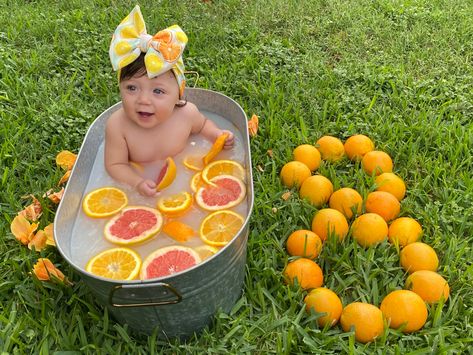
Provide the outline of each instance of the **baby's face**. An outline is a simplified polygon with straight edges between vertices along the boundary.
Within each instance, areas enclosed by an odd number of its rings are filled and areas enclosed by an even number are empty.
[[[172,114],[176,104],[179,99],[179,89],[175,78],[172,72],[168,71],[155,78],[150,79],[145,75],[139,77],[135,76],[129,79],[120,82],[120,92],[124,111],[127,117],[141,127],[146,128],[152,128],[168,119]]]

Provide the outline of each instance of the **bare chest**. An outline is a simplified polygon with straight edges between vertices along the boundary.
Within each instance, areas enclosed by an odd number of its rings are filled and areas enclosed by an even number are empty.
[[[128,149],[129,160],[134,162],[147,163],[166,159],[167,157],[174,156],[181,152],[186,146],[191,130],[186,124],[180,125],[168,125],[161,127],[157,127],[150,130],[129,130],[124,134]]]

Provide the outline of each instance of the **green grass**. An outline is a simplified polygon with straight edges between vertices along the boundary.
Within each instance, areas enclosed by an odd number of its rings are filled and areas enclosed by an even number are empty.
[[[238,101],[247,112],[260,114],[260,131],[251,143],[254,172],[255,203],[251,221],[244,293],[229,314],[217,314],[213,326],[186,341],[163,342],[155,337],[137,336],[111,318],[54,248],[37,253],[20,246],[8,229],[15,214],[28,202],[21,197],[31,193],[39,197],[63,175],[54,165],[54,157],[62,148],[77,152],[89,124],[107,107],[119,100],[116,78],[107,59],[110,34],[133,5],[125,1],[70,0],[66,2],[6,0],[0,6],[0,205],[1,215],[0,348],[7,353],[133,353],[383,353],[391,354],[470,353],[473,345],[473,247],[473,167],[471,155],[473,148],[473,60],[473,4],[469,1],[452,0],[268,1],[214,0],[208,3],[200,1],[140,1],[149,29],[179,23],[190,37],[185,56],[186,69],[200,72],[199,86],[224,93]],[[428,321],[422,330],[406,336],[390,329],[376,342],[366,345],[355,342],[352,334],[342,332],[341,328],[317,329],[314,315],[306,315],[303,308],[304,292],[283,284],[282,271],[287,260],[285,240],[295,228],[309,228],[315,209],[293,195],[287,201],[281,200],[280,167],[291,159],[292,149],[302,143],[313,143],[325,133],[345,139],[356,132],[371,136],[378,149],[388,152],[394,160],[395,170],[407,182],[408,194],[402,203],[401,214],[415,217],[424,225],[424,240],[436,250],[440,259],[439,272],[450,282],[451,296],[445,305],[430,306]],[[318,260],[325,274],[325,285],[340,294],[344,305],[356,300],[378,304],[388,292],[403,287],[405,275],[399,265],[396,249],[386,243],[365,251],[349,239],[340,244],[328,243]],[[336,187],[351,186],[366,194],[371,184],[356,164],[345,161],[336,165],[323,164],[319,171],[330,178]],[[39,256],[49,257],[75,282],[73,287],[42,283],[27,275]],[[41,220],[41,229],[53,219],[55,207],[42,199],[46,211]],[[273,159],[266,153],[273,149]]]

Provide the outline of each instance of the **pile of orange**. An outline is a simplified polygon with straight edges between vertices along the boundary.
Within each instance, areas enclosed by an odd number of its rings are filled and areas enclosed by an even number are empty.
[[[449,295],[449,286],[446,280],[436,272],[439,262],[436,252],[427,244],[420,242],[423,232],[420,222],[408,216],[399,217],[406,190],[404,180],[393,172],[393,162],[388,153],[376,149],[373,141],[367,136],[359,134],[350,137],[344,142],[333,136],[322,136],[315,145],[303,144],[293,150],[294,159],[283,166],[280,173],[282,184],[289,188],[298,188],[299,196],[318,208],[312,219],[311,230],[296,230],[287,239],[287,251],[291,257],[283,272],[286,281],[290,284],[296,284],[308,291],[304,300],[308,313],[312,310],[321,314],[317,321],[319,327],[330,327],[340,322],[344,332],[353,331],[356,340],[364,343],[372,341],[384,333],[385,324],[406,333],[417,331],[423,327],[428,317],[427,304],[445,302]],[[362,302],[353,302],[343,307],[340,297],[333,291],[323,287],[324,277],[321,269],[314,259],[318,257],[327,239],[341,240],[350,235],[363,247],[373,247],[386,240],[400,250],[400,265],[409,275],[403,288],[386,295],[379,306]],[[353,161],[360,161],[362,169],[373,178],[374,185],[364,199],[354,188],[346,186],[335,191],[332,183],[327,177],[314,173],[323,162],[337,162],[346,157]]]

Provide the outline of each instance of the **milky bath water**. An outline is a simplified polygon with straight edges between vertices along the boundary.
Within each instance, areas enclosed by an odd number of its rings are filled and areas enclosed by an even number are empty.
[[[176,194],[183,191],[193,194],[190,184],[191,179],[196,172],[185,167],[182,162],[186,156],[204,156],[213,144],[199,135],[191,135],[184,150],[176,156],[172,157],[176,165],[176,179],[156,197],[143,197],[134,190],[127,186],[116,182],[105,172],[104,161],[104,142],[98,149],[89,179],[86,185],[85,194],[97,188],[109,186],[117,187],[126,193],[129,206],[145,206],[155,208],[159,198]],[[88,217],[80,207],[77,213],[71,235],[70,252],[71,258],[78,267],[84,268],[90,258],[105,250],[120,246],[107,241],[104,236],[103,230],[105,225],[112,217],[99,219]],[[198,234],[201,221],[211,212],[202,210],[194,203],[190,210],[180,217],[172,219],[182,221],[194,229],[195,235],[185,242],[178,242],[161,231],[151,239],[140,244],[128,246],[138,252],[143,260],[154,251],[159,248],[172,245],[179,245],[193,247],[204,245]],[[214,113],[202,111],[204,115],[216,123],[222,129],[230,130],[235,136],[235,143],[233,148],[229,150],[222,150],[214,160],[230,159],[238,162],[247,168],[244,163],[246,159],[241,133],[226,119]],[[164,164],[164,161],[145,167],[143,174],[147,177],[156,180],[160,170]],[[245,218],[248,212],[248,206],[245,198],[240,204],[231,209]],[[165,223],[170,220],[163,215]]]

